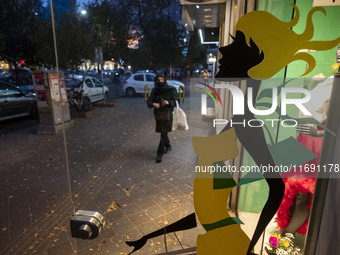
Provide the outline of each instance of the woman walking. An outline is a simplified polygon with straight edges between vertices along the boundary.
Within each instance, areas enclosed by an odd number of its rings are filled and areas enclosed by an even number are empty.
[[[148,108],[154,108],[154,112],[156,123],[156,132],[161,133],[159,146],[158,146],[156,162],[158,163],[162,162],[162,155],[172,150],[168,136],[168,132],[172,132],[172,125],[173,115],[172,117],[173,108],[176,107],[176,99],[179,103],[179,97],[177,92],[175,88],[167,84],[165,75],[159,74],[155,77],[155,85],[150,96],[147,101]]]

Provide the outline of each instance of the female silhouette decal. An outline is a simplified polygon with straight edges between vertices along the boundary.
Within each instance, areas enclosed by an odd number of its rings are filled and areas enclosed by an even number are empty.
[[[300,17],[298,8],[294,5],[292,5],[296,12],[295,17],[289,22],[282,22],[269,13],[262,11],[255,11],[242,16],[239,20],[236,26],[236,35],[233,43],[225,47],[220,48],[223,57],[220,61],[221,67],[215,78],[228,78],[234,80],[238,80],[243,78],[247,78],[247,87],[253,89],[253,102],[255,101],[261,80],[269,78],[274,75],[288,64],[296,60],[305,60],[308,64],[308,68],[302,76],[307,74],[313,70],[315,66],[315,59],[307,53],[297,52],[302,49],[325,50],[333,48],[339,43],[340,38],[330,41],[309,41],[313,36],[314,30],[312,19],[313,14],[318,11],[326,14],[324,8],[318,7],[312,9],[307,16],[306,30],[301,34],[296,34],[291,28],[296,25]],[[268,199],[261,213],[259,220],[248,249],[247,254],[250,254],[263,231],[275,214],[281,203],[284,192],[284,184],[279,173],[263,173],[264,177],[269,185],[269,194]],[[238,138],[244,147],[252,157],[257,165],[275,165],[266,143],[262,129],[241,126],[235,126],[235,132]],[[247,109],[244,116],[235,116],[231,119],[235,121],[254,119],[254,115]],[[231,126],[227,126],[222,132],[227,131]]]
[[[303,76],[312,71],[315,66],[315,60],[310,54],[297,51],[302,49],[325,50],[330,49],[338,45],[340,38],[330,41],[310,41],[314,32],[312,17],[315,12],[319,11],[325,14],[325,10],[320,7],[313,8],[308,14],[305,32],[297,35],[291,28],[296,25],[300,17],[298,8],[292,5],[296,12],[295,17],[289,22],[282,22],[271,14],[263,11],[255,11],[246,14],[239,19],[236,26],[234,41],[225,47],[221,47],[220,51],[223,55],[216,78],[221,81],[229,81],[246,80],[247,87],[252,89],[252,99],[254,103],[262,80],[270,78],[287,65],[296,60],[305,60],[308,64],[308,68]],[[253,254],[253,249],[265,228],[277,211],[284,195],[285,185],[279,173],[272,172],[262,174],[269,185],[269,192],[268,199],[263,209],[251,240],[247,237],[239,227],[240,221],[236,218],[230,217],[227,210],[227,201],[232,188],[236,185],[231,178],[223,178],[227,183],[220,185],[216,184],[211,174],[196,172],[194,184],[194,203],[196,216],[207,232],[197,237],[197,254],[238,254],[242,255]],[[251,156],[257,165],[276,165],[268,148],[262,128],[253,128],[246,125],[236,125],[232,127],[228,124],[218,135],[206,137],[193,137],[193,148],[199,157],[198,165],[207,166],[234,158],[237,154],[236,136],[241,143]],[[184,230],[196,226],[195,215],[192,214],[185,219],[171,224],[171,231]],[[144,245],[148,238],[160,235],[165,230],[158,230],[134,242],[127,242],[129,246],[134,246],[136,251]],[[233,123],[246,121],[255,118],[246,105],[244,115],[234,115],[232,119]]]

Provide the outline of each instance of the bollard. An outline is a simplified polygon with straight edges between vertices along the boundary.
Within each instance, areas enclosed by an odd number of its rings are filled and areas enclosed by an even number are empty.
[[[179,88],[179,99],[181,99],[181,96],[182,95],[182,102],[183,104],[185,100],[185,90],[184,86],[181,85]],[[181,95],[181,89],[182,91],[182,93],[182,94]]]
[[[147,102],[147,98],[150,97],[150,86],[149,85],[145,85],[144,88],[144,89],[145,102]],[[148,97],[147,94],[147,90],[148,92]]]

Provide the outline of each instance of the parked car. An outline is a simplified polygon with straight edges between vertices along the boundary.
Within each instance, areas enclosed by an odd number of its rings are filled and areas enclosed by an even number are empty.
[[[181,81],[174,80],[168,79],[170,80],[167,80],[168,85],[176,87],[176,86],[180,87],[181,86],[185,87],[184,83],[180,82]]]
[[[103,75],[112,75],[113,70],[106,69],[102,71]]]
[[[33,84],[32,78],[32,74],[30,70],[24,69],[18,69],[15,71],[16,70],[12,70],[0,76],[0,80],[14,84],[18,82],[20,84]]]
[[[98,74],[96,70],[95,69],[91,69],[93,70],[90,70],[86,72],[84,72],[88,75],[92,76],[93,75],[97,75]]]
[[[139,70],[135,72],[137,73],[154,73],[154,71],[152,70],[147,70],[149,69],[145,70]]]
[[[104,86],[99,80],[95,78],[90,76],[86,76],[85,78],[81,77],[77,77],[73,78],[65,79],[65,84],[68,90],[69,89],[73,89],[78,92],[82,92],[82,100],[86,100],[87,102],[85,103],[91,104],[95,102],[100,101],[104,99],[107,100],[109,95],[109,91],[108,87]],[[103,86],[104,88],[104,95],[103,92]]]
[[[83,76],[85,73],[85,71],[81,70],[75,71],[77,70],[68,70],[64,71],[64,76],[67,77],[74,78],[76,76]]]
[[[124,70],[120,68],[115,68],[117,69],[103,71],[103,74],[109,75],[113,77],[113,80],[118,79],[120,79],[124,74]]]
[[[39,117],[36,99],[36,95],[33,93],[28,93],[24,92],[16,87],[6,82],[0,81],[0,121],[6,120],[8,119],[26,116],[30,116],[37,119]]]
[[[144,93],[144,88],[146,85],[150,86],[150,89],[153,89],[154,85],[154,82],[156,74],[152,73],[148,73],[138,72],[134,74],[133,74],[124,82],[123,89],[125,92],[127,96],[133,96],[136,94],[140,94]],[[180,82],[171,80],[167,80],[168,85],[172,86],[176,88],[177,92],[179,92],[179,88],[180,86],[184,86],[184,84]]]

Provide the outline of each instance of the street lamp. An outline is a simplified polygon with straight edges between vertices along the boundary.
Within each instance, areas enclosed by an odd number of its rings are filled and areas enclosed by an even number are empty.
[[[81,10],[80,14],[81,12],[81,15],[85,16],[87,13],[87,11],[83,9],[84,10]]]

